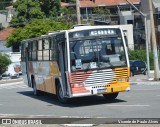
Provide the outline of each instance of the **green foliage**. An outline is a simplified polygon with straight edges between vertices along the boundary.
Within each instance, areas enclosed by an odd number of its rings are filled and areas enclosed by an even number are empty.
[[[60,12],[59,14],[60,8],[60,0],[44,0],[46,1],[42,0],[39,0],[41,5],[41,9],[43,13],[44,12],[46,17],[52,19],[58,16],[59,16]]]
[[[147,62],[146,54],[146,50],[129,50],[129,59],[132,60],[142,60],[146,62]],[[155,68],[154,67],[153,53],[151,52],[149,52],[150,68],[151,69]]]
[[[7,66],[12,63],[11,62],[11,61],[8,55],[0,53],[0,74],[1,74],[6,71]]]
[[[60,18],[57,19],[61,22],[65,22],[65,24],[67,24],[71,26],[74,26],[72,25],[77,23],[76,11],[75,8],[71,7],[65,8],[67,7],[62,7],[60,11],[62,15]]]
[[[12,0],[0,0],[0,10],[4,10],[5,8],[6,7],[11,5],[12,4]]]
[[[93,10],[94,15],[95,14],[104,15],[110,15],[111,13],[109,9],[100,7],[95,7]]]
[[[24,28],[16,28],[12,33],[7,40],[6,45],[8,47],[9,47],[17,43],[20,44],[22,40],[26,39],[31,38],[37,37],[45,34],[50,31],[62,30],[63,29],[68,29],[68,26],[65,24],[61,22],[58,22],[51,20],[36,19],[31,22],[32,23],[27,24]]]
[[[24,25],[31,22],[32,20],[37,19],[43,19],[48,18],[53,19],[59,16],[60,14],[60,0],[44,0],[46,1],[42,0],[18,0],[12,5],[15,7],[17,14],[18,15],[13,16],[13,18],[10,24],[13,26],[19,26]]]
[[[14,26],[16,24],[24,24],[29,22],[33,19],[41,19],[45,18],[45,13],[41,11],[41,6],[39,0],[18,0],[12,5],[15,7],[17,14],[18,15],[13,16],[13,18],[11,22],[11,25]]]
[[[61,0],[61,2],[70,3],[76,3],[76,0]]]

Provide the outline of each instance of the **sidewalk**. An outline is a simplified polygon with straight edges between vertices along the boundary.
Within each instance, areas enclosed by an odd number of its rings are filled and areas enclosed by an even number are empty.
[[[0,80],[0,84],[5,84],[17,82],[22,82],[24,80],[22,78],[19,78],[15,79],[10,79],[4,80]]]
[[[147,75],[139,74],[141,75],[134,75],[134,76],[129,78],[130,83],[133,84],[142,84],[146,83],[153,84],[159,84],[160,86],[160,80],[156,81],[154,79],[154,71],[150,71],[150,75],[149,79],[147,79]]]

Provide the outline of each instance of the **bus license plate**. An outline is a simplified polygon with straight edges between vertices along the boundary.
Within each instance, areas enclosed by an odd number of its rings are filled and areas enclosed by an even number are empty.
[[[106,89],[97,89],[97,93],[102,93],[107,92]]]

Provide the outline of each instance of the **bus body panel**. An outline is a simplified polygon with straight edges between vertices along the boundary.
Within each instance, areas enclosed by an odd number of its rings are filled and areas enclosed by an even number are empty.
[[[59,79],[60,77],[59,66],[58,68],[57,62],[51,61],[53,62],[44,61],[46,62],[31,62],[30,60],[29,65],[29,70],[30,78],[33,74],[34,78],[36,84],[37,90],[44,91],[49,93],[56,94],[55,80],[56,78]],[[27,81],[27,76],[25,75],[25,71],[23,71],[24,75],[24,81]],[[24,67],[25,66],[24,64],[26,63],[22,62],[22,66]],[[24,82],[27,84],[28,84],[28,82]]]

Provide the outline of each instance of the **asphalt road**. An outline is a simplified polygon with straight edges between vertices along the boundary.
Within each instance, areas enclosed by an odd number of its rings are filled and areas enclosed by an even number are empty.
[[[15,83],[11,84],[0,84],[0,116],[18,115],[19,116],[45,116],[62,117],[66,116],[67,117],[90,117],[95,118],[95,117],[118,118],[160,118],[160,107],[159,109],[160,101],[160,85],[155,84],[144,83],[140,85],[131,85],[131,91],[129,92],[120,93],[116,100],[111,102],[107,102],[102,96],[91,96],[87,97],[75,98],[68,104],[63,104],[59,103],[55,96],[48,94],[41,96],[34,96],[31,88],[29,88],[22,83]]]

